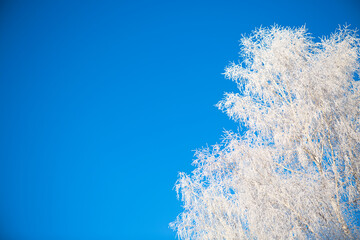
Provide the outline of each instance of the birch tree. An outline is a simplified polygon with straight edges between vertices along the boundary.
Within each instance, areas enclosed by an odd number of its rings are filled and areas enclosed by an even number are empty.
[[[332,35],[315,40],[304,27],[296,28],[286,28],[275,26],[268,28],[259,28],[241,39],[241,60],[227,67],[224,76],[236,82],[239,93],[226,93],[224,99],[216,105],[232,119],[245,126],[246,131],[232,132],[225,132],[222,143],[196,151],[194,163],[196,169],[190,174],[181,173],[175,187],[183,202],[183,211],[170,226],[177,231],[179,239],[197,239],[201,240],[228,239],[350,239],[359,238],[360,168],[360,104],[359,81],[356,80],[359,68],[359,39],[355,31],[345,26],[338,29]]]

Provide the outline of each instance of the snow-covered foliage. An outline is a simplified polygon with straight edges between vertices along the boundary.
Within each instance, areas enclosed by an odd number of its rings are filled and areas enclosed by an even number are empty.
[[[359,237],[360,171],[360,81],[355,81],[359,68],[359,39],[354,31],[342,27],[329,37],[314,41],[304,27],[292,29],[275,26],[268,28],[260,28],[241,40],[241,63],[229,65],[224,75],[238,84],[239,93],[227,93],[217,106],[233,119],[247,126],[245,133],[226,132],[222,144],[196,151],[195,170],[189,175],[181,173],[176,188],[183,202],[184,210],[170,226],[177,231],[180,239],[218,240],[227,239],[352,239]]]

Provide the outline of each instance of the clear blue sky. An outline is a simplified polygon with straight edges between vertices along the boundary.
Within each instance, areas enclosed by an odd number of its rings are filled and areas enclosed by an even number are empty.
[[[360,29],[360,4],[357,0],[245,1],[187,1],[9,1],[0,2],[0,239],[18,240],[67,239],[71,240],[90,239],[158,240],[175,239],[175,233],[167,226],[182,210],[173,188],[179,171],[190,172],[194,149],[219,142],[223,129],[236,129],[236,125],[213,106],[222,98],[224,91],[236,91],[235,85],[221,75],[225,66],[238,59],[238,41],[243,33],[249,33],[256,27],[277,24],[285,26],[300,26],[304,24],[314,36],[328,35],[339,25],[347,23]]]

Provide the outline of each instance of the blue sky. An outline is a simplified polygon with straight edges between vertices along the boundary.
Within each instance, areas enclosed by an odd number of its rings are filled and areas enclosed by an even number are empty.
[[[167,226],[181,211],[181,202],[177,200],[173,187],[179,171],[190,172],[194,149],[218,143],[224,129],[236,130],[237,126],[214,106],[226,91],[236,91],[235,85],[221,75],[229,62],[238,60],[240,34],[249,33],[256,27],[278,24],[284,26],[306,26],[314,36],[329,35],[338,25],[347,23],[360,29],[360,3],[355,0],[251,1],[181,1],[1,1],[0,6],[0,181],[0,239],[50,239],[109,239],[150,240],[175,239],[175,233]]]

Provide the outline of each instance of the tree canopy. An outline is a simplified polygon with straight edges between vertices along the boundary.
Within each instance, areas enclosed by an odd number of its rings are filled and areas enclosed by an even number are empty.
[[[355,31],[345,26],[338,29],[332,35],[315,40],[307,31],[305,27],[291,28],[273,26],[268,28],[259,28],[241,39],[241,61],[226,68],[224,75],[235,82],[239,88],[239,93],[226,93],[224,99],[216,105],[231,118],[245,126],[246,131],[232,132],[225,132],[222,143],[196,151],[195,170],[190,174],[181,173],[175,187],[182,199],[184,210],[171,225],[181,239],[345,239],[353,239],[359,234],[360,168],[360,94],[359,87],[360,82],[356,80],[359,69],[359,39]]]

